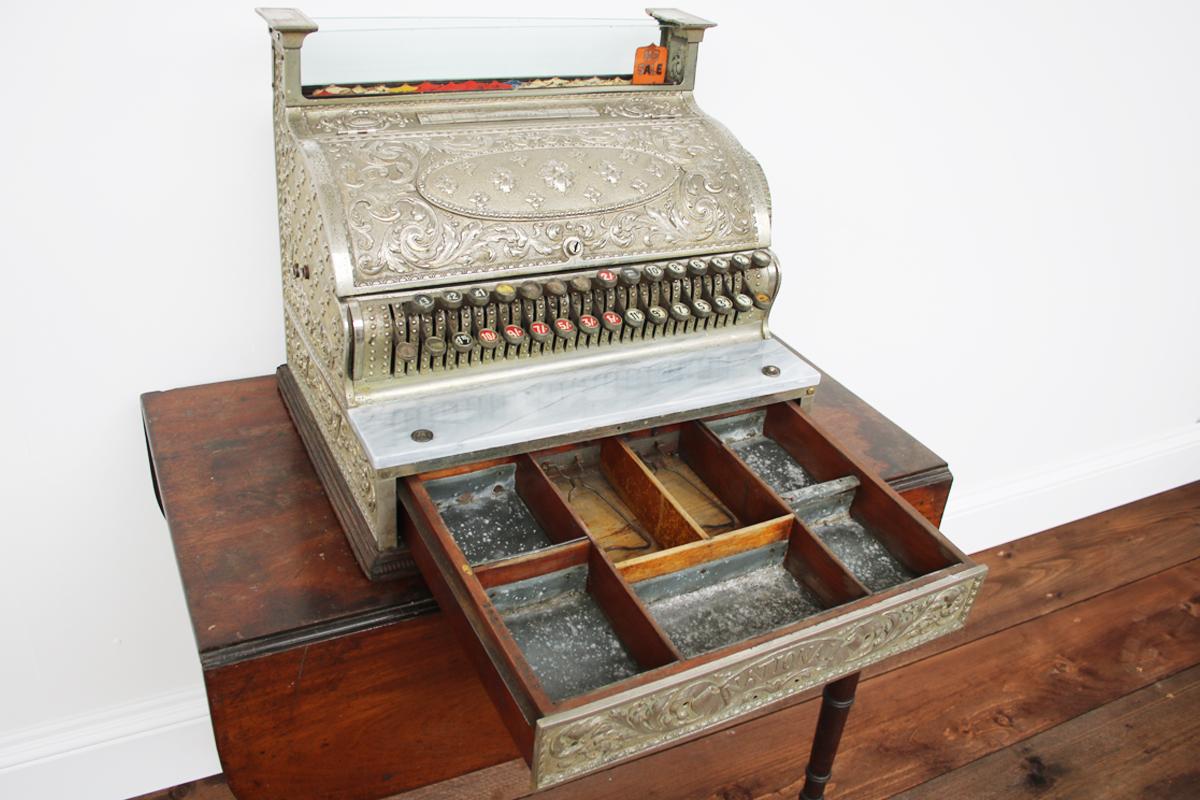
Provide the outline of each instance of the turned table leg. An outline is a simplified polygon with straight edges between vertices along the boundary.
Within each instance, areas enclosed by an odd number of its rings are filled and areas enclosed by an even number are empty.
[[[827,684],[824,689],[823,698],[806,773],[806,778],[799,800],[823,800],[825,787],[831,776],[832,768],[849,711],[854,701],[856,688],[860,677],[859,673],[854,673]]]

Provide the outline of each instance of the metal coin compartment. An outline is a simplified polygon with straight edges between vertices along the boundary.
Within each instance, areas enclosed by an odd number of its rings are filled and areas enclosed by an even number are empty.
[[[791,402],[746,413],[665,427],[399,479],[405,534],[422,574],[472,657],[485,685],[531,768],[534,788],[549,786],[668,745],[738,719],[959,627],[985,570],[972,564],[885,484],[863,469]]]
[[[895,528],[873,482],[864,483],[857,470],[842,454],[811,433],[811,428],[801,424],[800,412],[787,404],[776,405],[703,423],[753,471],[780,501],[796,513],[859,581],[876,593],[952,564],[955,557],[944,549],[922,544],[922,539]]]

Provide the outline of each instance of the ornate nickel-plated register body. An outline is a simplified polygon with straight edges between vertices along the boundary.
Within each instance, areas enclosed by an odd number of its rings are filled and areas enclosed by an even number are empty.
[[[295,9],[261,9],[273,33],[275,133],[287,362],[280,387],[364,572],[377,579],[418,567],[461,635],[531,768],[535,787],[550,785],[694,735],[959,627],[984,573],[803,414],[820,375],[767,329],[768,314],[780,287],[780,263],[770,248],[770,201],[761,168],[724,127],[699,109],[692,96],[698,46],[710,23],[673,9],[655,9],[662,83],[634,83],[628,75],[316,86],[301,81],[300,47],[317,25]]]

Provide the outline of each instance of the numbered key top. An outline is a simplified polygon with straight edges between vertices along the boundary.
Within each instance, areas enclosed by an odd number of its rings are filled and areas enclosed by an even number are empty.
[[[550,325],[543,321],[535,321],[529,324],[529,333],[531,341],[530,353],[539,354],[552,347],[553,332]]]
[[[554,348],[556,351],[573,349],[577,333],[575,324],[569,319],[560,317],[554,320],[553,325],[555,337],[555,341]]]
[[[600,341],[607,343],[619,340],[623,322],[621,315],[614,311],[610,310],[601,315],[601,324],[604,330]]]
[[[494,329],[488,328],[482,328],[477,331],[476,336],[480,346],[481,357],[481,361],[488,362],[495,360],[497,349],[501,346],[502,342],[501,336]]]
[[[594,343],[601,329],[601,324],[598,318],[589,314],[584,314],[579,317],[577,326],[579,334],[578,339],[578,346],[589,346]]]
[[[504,327],[503,332],[503,337],[507,346],[506,353],[507,358],[517,357],[523,353],[528,339],[525,329],[519,325],[513,324],[509,324]]]

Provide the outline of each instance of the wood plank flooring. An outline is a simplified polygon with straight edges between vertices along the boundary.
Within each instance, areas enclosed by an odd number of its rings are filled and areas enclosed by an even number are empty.
[[[830,800],[881,798],[1200,798],[1200,481],[976,555],[992,569],[965,630],[868,671],[860,688],[827,794]],[[542,798],[702,798],[778,800],[797,797],[817,707],[815,699],[538,795]],[[399,796],[397,800],[516,798],[527,793],[528,770],[517,760]],[[146,796],[144,800],[231,800],[220,775]],[[757,744],[755,763],[723,764],[715,786],[712,764],[721,763],[722,743],[731,735]]]

